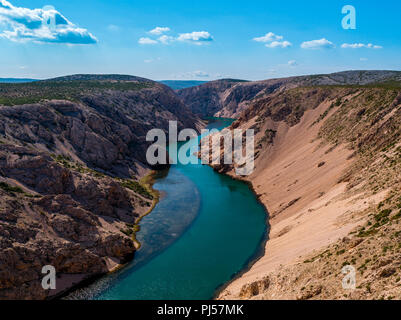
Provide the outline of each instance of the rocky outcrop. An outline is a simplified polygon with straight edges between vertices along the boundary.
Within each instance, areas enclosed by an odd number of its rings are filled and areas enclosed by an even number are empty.
[[[177,91],[178,94],[184,102],[192,111],[194,113],[204,118],[216,116],[225,117],[234,117],[242,111],[246,106],[247,102],[254,98],[264,90],[274,90],[264,82],[250,82],[228,79],[224,79],[222,80],[214,81],[198,86],[184,89]],[[271,87],[275,87],[274,83]]]
[[[137,173],[137,167],[146,164],[146,150],[149,144],[145,141],[147,132],[153,128],[168,129],[168,121],[177,121],[180,129],[187,128],[200,128],[201,124],[198,118],[194,116],[176,96],[172,90],[160,84],[152,83],[152,85],[138,90],[91,90],[82,94],[72,102],[64,100],[54,100],[33,104],[16,105],[11,107],[4,106],[0,108],[0,135],[5,139],[26,145],[33,145],[41,150],[45,150],[51,153],[60,154],[82,162],[89,167],[118,175],[129,177]],[[63,90],[67,90],[75,82],[63,82]],[[35,89],[39,91],[44,89],[40,87]]]
[[[68,284],[54,292],[45,292],[40,284],[42,266],[53,265],[59,276],[81,274],[84,278],[107,273],[110,268],[109,260],[119,264],[126,262],[133,256],[135,249],[133,241],[118,230],[127,228],[125,224],[133,224],[143,211],[144,203],[148,208],[151,204],[134,193],[124,188],[111,177],[100,178],[70,170],[58,164],[47,153],[39,153],[26,148],[7,145],[0,145],[1,190],[0,205],[1,210],[0,225],[0,297],[16,299],[41,299],[68,288]]]
[[[2,99],[10,104],[0,107],[0,299],[44,299],[60,294],[81,282],[104,274],[132,259],[135,253],[135,244],[132,236],[134,225],[139,218],[149,211],[155,198],[149,188],[136,181],[149,171],[145,156],[149,144],[145,138],[148,130],[155,128],[167,130],[169,120],[176,120],[180,128],[200,128],[203,124],[184,105],[169,88],[145,79],[127,76],[99,76],[77,75],[37,83],[0,86]],[[57,272],[57,290],[44,290],[41,285],[42,268],[47,265],[54,266]],[[55,96],[63,99],[48,99]]]

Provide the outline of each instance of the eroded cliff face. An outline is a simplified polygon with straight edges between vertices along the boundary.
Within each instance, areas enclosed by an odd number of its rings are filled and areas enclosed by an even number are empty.
[[[226,79],[224,80],[213,81],[199,86],[183,89],[177,92],[187,106],[196,114],[204,118],[209,117],[219,117],[234,118],[238,116],[241,112],[247,108],[248,102],[259,96],[272,92],[280,88],[285,80],[273,80],[257,82],[250,82]]]
[[[248,177],[260,199],[269,211],[271,229],[264,256],[254,264],[250,270],[234,281],[220,294],[219,299],[400,299],[399,280],[401,261],[400,247],[401,169],[401,94],[399,83],[358,86],[302,86],[273,93],[254,100],[231,128],[255,129],[256,165],[255,172]],[[356,290],[345,290],[342,286],[342,268],[349,265],[356,269]],[[234,166],[216,165],[215,169],[220,172],[235,176]]]
[[[58,293],[85,278],[106,273],[118,264],[126,262],[134,256],[135,248],[133,240],[120,231],[127,229],[127,224],[132,224],[151,203],[146,199],[125,188],[112,178],[106,176],[101,178],[67,169],[56,162],[47,154],[34,151],[24,147],[0,145],[1,182],[0,195],[1,214],[0,233],[0,282],[1,286],[0,295],[2,299],[44,299],[50,294]],[[58,276],[58,287],[56,291],[48,292],[43,289],[40,282],[42,267],[49,264],[56,268]]]
[[[145,138],[148,130],[155,128],[167,130],[169,120],[176,120],[181,128],[199,128],[203,125],[167,87],[142,78],[119,76],[90,76],[83,75],[32,84],[1,86],[0,131],[0,299],[44,299],[60,293],[83,280],[103,274],[133,258],[135,251],[133,236],[135,221],[150,210],[156,197],[152,190],[139,180],[152,169],[146,164],[146,151],[149,144]],[[44,291],[41,285],[42,269],[46,265],[55,266],[57,273],[57,289]]]

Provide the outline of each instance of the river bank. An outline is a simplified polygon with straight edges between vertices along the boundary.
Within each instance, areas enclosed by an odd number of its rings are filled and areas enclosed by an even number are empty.
[[[246,184],[216,173],[212,168],[200,164],[185,166],[179,165],[171,167],[167,176],[157,181],[153,187],[163,194],[153,212],[141,220],[141,229],[137,236],[142,245],[134,260],[121,270],[112,275],[107,276],[75,295],[75,299],[137,300],[162,299],[168,300],[181,299],[212,299],[217,289],[229,281],[255,258],[255,253],[260,253],[261,244],[266,237],[266,212]],[[219,129],[232,123],[222,121],[208,125]]]
[[[126,262],[122,264],[116,263],[109,265],[109,270],[107,272],[90,276],[82,275],[69,276],[67,280],[65,275],[64,277],[58,279],[58,290],[47,298],[47,300],[56,300],[65,298],[71,295],[74,296],[74,293],[80,290],[84,290],[93,284],[98,280],[118,272],[127,266],[135,257],[135,252],[134,254],[126,258]],[[141,244],[136,238],[136,233],[140,231],[139,225],[141,220],[152,212],[159,201],[160,193],[155,189],[153,187],[157,179],[168,174],[169,167],[160,171],[153,170],[146,172],[139,182],[153,197],[152,205],[149,210],[145,212],[139,217],[137,219],[130,229],[133,231],[128,232],[131,236],[135,244],[136,250],[140,250]],[[62,287],[67,287],[64,289],[60,289],[60,282]],[[68,282],[68,285],[63,283]]]
[[[160,170],[153,170],[149,173],[144,176],[140,181],[140,182],[148,191],[153,197],[152,205],[147,212],[139,217],[136,221],[132,229],[133,233],[132,237],[135,244],[137,251],[141,248],[142,244],[138,241],[136,235],[140,230],[140,223],[142,219],[151,213],[154,209],[158,203],[160,199],[160,192],[154,188],[154,184],[156,183],[157,179],[160,179],[168,175],[168,171],[170,170],[170,165],[164,169]],[[117,269],[112,271],[116,271]]]

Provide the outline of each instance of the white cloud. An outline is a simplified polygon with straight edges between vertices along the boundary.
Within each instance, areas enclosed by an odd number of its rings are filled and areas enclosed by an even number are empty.
[[[283,36],[279,36],[274,34],[273,32],[270,32],[265,35],[265,36],[253,38],[253,40],[257,42],[261,42],[265,43],[275,41],[284,39],[283,38]]]
[[[283,36],[277,35],[272,32],[270,32],[265,35],[261,37],[259,37],[253,38],[254,41],[264,43],[267,48],[286,48],[292,46],[292,44],[288,41],[281,41],[284,39]]]
[[[304,42],[301,44],[301,48],[306,49],[327,49],[334,48],[335,46],[333,43],[328,40],[324,38],[321,38],[323,39],[308,41]]]
[[[154,35],[160,35],[162,34],[170,31],[170,28],[166,27],[157,27],[152,30],[148,32],[151,34]]]
[[[369,44],[357,43],[351,44],[345,43],[340,47],[344,48],[348,48],[355,49],[361,48],[378,49],[382,49],[383,47],[378,45],[374,45],[370,43]]]
[[[161,35],[157,38],[144,37],[140,38],[138,42],[141,44],[156,44],[160,43],[161,44],[168,45],[174,42],[184,42],[193,44],[198,45],[202,45],[209,42],[213,41],[213,38],[210,33],[205,31],[202,31],[196,32],[178,34],[180,35],[177,36]],[[156,35],[156,31],[152,33]],[[158,29],[159,27],[155,29],[154,30]]]
[[[139,39],[138,43],[144,45],[151,45],[159,43],[157,41],[146,37],[143,37]]]
[[[269,48],[286,48],[292,46],[292,44],[290,42],[286,41],[273,41],[273,42],[265,44],[266,47]]]
[[[174,41],[175,40],[174,37],[169,36],[165,35],[163,35],[159,37],[158,40],[159,41],[163,44],[168,44]]]
[[[288,65],[294,67],[298,65],[298,64],[296,60],[290,60],[289,62],[288,60]]]
[[[195,32],[188,33],[184,33],[179,35],[176,40],[182,42],[187,42],[199,45],[209,42],[213,41],[213,38],[209,32],[203,31],[193,31]]]
[[[0,37],[16,42],[23,42],[52,43],[79,44],[92,44],[97,43],[97,38],[85,29],[77,27],[59,12],[52,7],[48,6],[42,9],[32,9],[14,6],[9,2],[5,0],[0,0]]]
[[[368,61],[368,58],[362,58],[364,57],[360,58],[360,61]]]

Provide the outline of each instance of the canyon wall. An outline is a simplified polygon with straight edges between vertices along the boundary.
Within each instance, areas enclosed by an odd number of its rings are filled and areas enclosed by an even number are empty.
[[[232,282],[219,294],[221,299],[336,299],[399,298],[400,250],[400,221],[401,96],[400,73],[389,71],[352,71],[334,74],[296,77],[253,82],[234,80],[221,80],[175,92],[161,84],[137,77],[114,75],[107,76],[79,75],[25,84],[0,84],[0,299],[45,299],[59,294],[84,280],[103,275],[131,259],[135,253],[135,223],[148,212],[158,198],[144,177],[152,170],[146,163],[146,133],[154,127],[168,131],[168,120],[177,120],[180,129],[191,128],[199,129],[204,125],[198,117],[237,117],[231,128],[253,129],[256,133],[256,170],[248,179],[269,212],[271,229],[264,256],[255,263],[250,270]],[[42,268],[45,264],[55,266],[58,273],[57,290],[42,290]],[[344,291],[341,284],[343,267],[349,265],[355,267],[357,278],[357,290]],[[234,166],[216,165],[214,170],[234,176]]]
[[[363,85],[302,85],[268,94],[253,100],[231,128],[255,129],[256,163],[254,174],[244,179],[251,182],[259,198],[269,211],[271,228],[264,255],[245,273],[228,285],[219,295],[220,299],[384,299],[400,298],[399,277],[401,264],[400,241],[401,196],[400,192],[401,152],[401,86],[399,80],[386,79],[376,84],[373,80]],[[345,265],[356,269],[356,290],[345,290],[342,286],[342,269]],[[214,169],[237,178],[234,171],[236,166],[214,165]]]
[[[0,299],[43,299],[59,294],[84,280],[104,274],[133,258],[135,252],[134,229],[137,220],[151,209],[157,197],[148,184],[140,180],[153,169],[146,164],[146,151],[149,144],[145,138],[149,129],[158,128],[168,131],[168,120],[176,120],[180,128],[199,128],[203,125],[198,117],[194,116],[176,96],[172,90],[163,85],[141,78],[115,75],[105,76],[78,75],[27,84],[0,84],[0,171]],[[43,290],[41,285],[42,269],[47,264],[57,268],[57,290]]]

